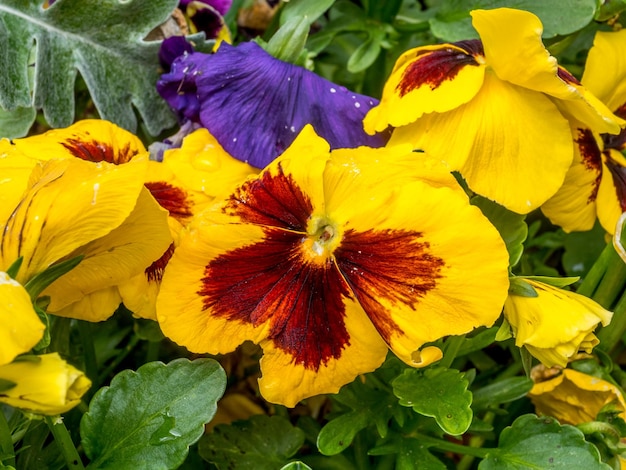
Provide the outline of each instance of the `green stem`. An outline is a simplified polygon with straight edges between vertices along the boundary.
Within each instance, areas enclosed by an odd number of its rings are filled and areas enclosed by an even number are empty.
[[[104,382],[107,378],[117,367],[130,353],[138,343],[141,340],[136,336],[132,336],[128,344],[124,349],[124,351],[117,355],[115,360],[98,376],[96,383],[98,386]],[[92,386],[92,389],[97,389],[96,387]]]
[[[626,265],[622,259],[617,254],[611,244],[611,251],[605,274],[593,295],[591,298],[607,309],[611,309],[614,303],[619,297],[624,289],[626,282]]]
[[[447,339],[444,345],[444,355],[438,365],[448,368],[451,366],[454,360],[457,356],[458,351],[465,340],[465,335],[461,335],[459,336],[452,336]]]
[[[66,463],[70,470],[84,470],[83,464],[77,450],[65,425],[59,416],[46,416],[45,420],[54,437],[55,441],[59,447]]]
[[[600,341],[598,347],[604,351],[609,352],[619,343],[626,330],[626,292],[620,299],[614,309],[611,323],[605,327],[602,327],[597,334],[597,336]]]
[[[367,455],[367,447],[364,445],[363,440],[362,433],[357,433],[353,441],[355,460],[357,470],[368,470],[370,467],[369,463],[369,459]]]
[[[85,365],[85,372],[88,377],[93,380],[98,377],[98,364],[95,350],[94,341],[91,330],[91,323],[79,320],[77,322],[79,334],[83,348]]]
[[[158,360],[161,341],[148,341],[147,349],[146,354],[146,363],[152,362]]]
[[[2,459],[2,463],[7,466],[16,467],[15,458],[15,453],[12,440],[11,431],[5,416],[4,412],[0,409],[0,450],[5,457]]]
[[[476,447],[472,447],[454,443],[418,433],[412,435],[429,447],[432,447],[442,451],[452,452],[458,454],[471,456],[481,458],[485,458],[492,449]]]
[[[577,291],[579,294],[591,297],[600,283],[606,272],[609,261],[614,253],[616,255],[614,248],[611,243],[608,243],[592,266],[589,271],[585,276]]]
[[[471,467],[476,457],[477,456],[466,454],[461,459],[457,466],[457,470],[469,470]],[[478,448],[482,448],[486,439],[484,435],[475,435],[470,438],[469,443],[470,447]],[[495,413],[490,411],[485,413],[483,421],[487,423],[492,424],[495,417]]]

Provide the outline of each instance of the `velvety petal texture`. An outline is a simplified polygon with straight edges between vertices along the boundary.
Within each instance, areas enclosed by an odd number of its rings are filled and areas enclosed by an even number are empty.
[[[481,39],[448,44],[419,47],[408,51],[399,58],[384,88],[380,104],[369,111],[364,120],[365,130],[372,133],[390,126],[395,127],[389,145],[408,143],[445,162],[450,171],[459,171],[472,190],[518,213],[525,214],[539,207],[560,189],[574,156],[570,121],[575,119],[594,132],[618,134],[625,123],[587,90],[552,57],[541,41],[542,26],[538,18],[530,12],[505,8],[471,11],[473,25]]]
[[[66,362],[56,353],[35,356],[23,356],[9,364],[0,365],[0,379],[15,383],[14,387],[0,392],[0,402],[32,413],[44,415],[55,415],[67,412],[80,403],[81,398],[90,388],[91,382],[82,372]]]
[[[622,411],[619,415],[622,419],[626,419],[626,402],[620,389],[611,383],[594,376],[571,369],[564,369],[557,375],[547,380],[536,382],[528,395],[533,403],[538,414],[554,417],[564,424],[575,425],[595,421],[598,414],[604,406],[613,403]]]
[[[234,47],[224,42],[214,54],[193,53],[183,55],[173,62],[170,72],[163,75],[157,84],[157,89],[183,120],[198,121],[211,132],[230,155],[257,168],[263,168],[287,148],[306,124],[311,124],[319,134],[329,142],[332,148],[351,148],[363,145],[378,147],[384,145],[386,138],[381,135],[370,136],[363,131],[362,120],[369,109],[378,103],[372,98],[358,94],[332,83],[305,69],[274,58],[253,42],[245,42]]]
[[[43,336],[45,327],[34,310],[29,294],[18,282],[10,278],[7,273],[0,271],[0,345],[0,365],[9,363],[18,355],[28,351],[36,345]]]
[[[360,374],[376,369],[383,361],[388,347],[410,366],[425,366],[442,356],[436,348],[422,346],[448,335],[463,334],[479,326],[493,324],[499,315],[508,289],[507,254],[502,239],[477,208],[470,206],[464,193],[443,176],[445,170],[414,163],[416,156],[408,147],[343,150],[331,151],[328,143],[307,126],[286,152],[256,177],[248,179],[219,204],[195,217],[181,235],[181,241],[165,271],[157,305],[157,316],[164,334],[194,352],[227,353],[247,340],[260,344],[264,353],[261,363],[260,391],[267,400],[292,407],[301,399],[323,393],[333,393]]]
[[[605,326],[610,323],[613,314],[602,307],[594,301],[585,296],[530,279],[523,280],[535,289],[537,296],[533,297],[511,294],[507,298],[504,308],[504,316],[512,328],[516,346],[525,348],[543,364],[548,367],[558,366],[565,367],[569,359],[581,350],[589,353],[599,342],[593,332],[600,323]]]

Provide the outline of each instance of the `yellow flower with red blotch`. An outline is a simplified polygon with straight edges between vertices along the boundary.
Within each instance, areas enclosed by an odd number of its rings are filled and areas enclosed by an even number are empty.
[[[471,11],[472,23],[481,38],[454,43],[419,47],[408,51],[399,58],[384,88],[381,103],[369,111],[364,120],[365,130],[370,134],[393,125],[395,129],[388,145],[406,142],[445,162],[450,170],[460,172],[472,190],[518,213],[525,214],[540,206],[560,188],[574,155],[569,120],[577,119],[596,132],[618,134],[625,121],[614,115],[607,107],[588,91],[550,55],[541,41],[542,25],[539,19],[530,12],[505,8]]]
[[[546,367],[558,366],[565,367],[569,359],[582,350],[589,353],[600,342],[593,332],[599,324],[609,325],[613,314],[586,296],[562,289],[531,279],[524,279],[534,290],[538,296],[533,297],[511,293],[507,298],[504,307],[504,316],[512,328],[516,346],[525,348]]]
[[[508,289],[508,254],[499,234],[477,208],[469,205],[467,197],[444,167],[426,158],[416,165],[410,146],[378,149],[359,148],[330,151],[329,145],[308,126],[282,155],[256,177],[251,177],[223,200],[199,215],[182,231],[180,244],[166,268],[157,303],[157,316],[164,334],[195,353],[228,353],[248,339],[262,346],[260,390],[267,401],[293,406],[301,399],[323,393],[333,393],[360,374],[376,369],[383,361],[389,348],[408,365],[425,366],[442,357],[440,349],[428,344],[448,335],[462,334],[482,325],[491,325],[499,317]]]
[[[608,233],[613,234],[619,217],[626,209],[626,183],[624,177],[626,170],[626,159],[622,153],[626,148],[626,128],[617,135],[599,133],[580,122],[573,122],[573,131],[575,138],[575,157],[562,185],[558,192],[542,206],[542,211],[553,223],[561,226],[565,231],[590,230],[597,219]],[[590,90],[618,116],[626,119],[626,30],[614,32],[597,32],[592,47],[589,52],[581,83]]]

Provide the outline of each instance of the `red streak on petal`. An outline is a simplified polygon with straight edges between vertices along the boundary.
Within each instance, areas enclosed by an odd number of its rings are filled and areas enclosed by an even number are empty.
[[[180,187],[176,187],[166,182],[160,181],[156,182],[146,182],[144,186],[148,189],[159,205],[169,211],[169,215],[182,223],[193,215],[192,207],[193,205],[189,198],[188,193]]]
[[[150,265],[145,271],[146,278],[150,282],[160,282],[162,279],[164,270],[172,256],[174,252],[175,248],[173,242],[161,257]]]
[[[589,204],[596,200],[599,187],[602,175],[602,162],[601,151],[591,130],[584,128],[578,128],[575,142],[578,146],[580,154],[582,158],[583,164],[587,170],[595,173],[596,177],[593,183],[593,188],[588,200]]]
[[[567,83],[580,86],[581,84],[579,80],[568,71],[564,68],[560,66],[558,66],[557,71],[557,76]]]
[[[307,221],[311,215],[313,209],[310,200],[301,190],[290,175],[285,175],[282,166],[278,165],[278,175],[272,175],[268,172],[263,172],[258,179],[246,182],[230,197],[224,211],[229,214],[239,216],[243,222],[253,224],[271,226],[304,232],[307,226]]]
[[[610,148],[622,151],[626,149],[626,129],[622,129],[620,133],[616,135],[610,134],[604,134],[602,135],[604,142],[604,148],[606,149]],[[626,119],[626,102],[613,113],[621,118]]]
[[[479,65],[474,56],[483,55],[482,43],[478,40],[468,40],[453,44],[466,52],[450,47],[429,51],[420,51],[413,62],[407,67],[399,83],[396,88],[401,97],[413,90],[428,84],[432,90],[437,88],[446,80],[453,80],[462,68],[466,66],[475,66]]]
[[[128,146],[127,146],[115,153],[113,147],[107,143],[94,140],[90,140],[70,139],[60,143],[76,157],[86,161],[97,162],[106,162],[116,164],[121,164],[129,162],[136,154],[131,152]]]
[[[622,212],[626,211],[626,167],[623,166],[611,157],[609,150],[603,152],[605,159],[605,163],[612,176],[617,198]]]
[[[268,321],[270,325],[269,339],[273,341],[276,347],[293,357],[294,363],[303,365],[307,369],[316,371],[330,360],[339,358],[350,340],[344,321],[345,313],[343,297],[352,297],[348,287],[330,258],[326,263],[313,263],[304,258],[301,246],[303,238],[302,234],[266,227],[264,240],[223,254],[214,259],[206,266],[202,289],[197,293],[203,297],[204,308],[213,314],[230,320],[259,325]]]
[[[383,299],[392,304],[405,304],[415,310],[420,298],[436,287],[444,261],[430,254],[428,243],[419,241],[422,237],[422,233],[400,230],[368,231],[360,233],[350,230],[345,233],[341,244],[335,252],[336,262],[357,299],[383,338],[388,342],[394,333],[403,334],[379,299]],[[420,323],[416,314],[416,326]]]

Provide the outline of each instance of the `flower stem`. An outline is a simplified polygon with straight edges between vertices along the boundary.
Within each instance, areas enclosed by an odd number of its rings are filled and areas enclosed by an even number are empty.
[[[588,297],[592,297],[605,274],[610,260],[615,255],[617,255],[611,243],[608,243],[605,247],[584,278],[577,290],[579,294],[584,295]]]
[[[492,449],[486,448],[468,446],[454,443],[418,433],[412,435],[429,447],[432,447],[442,451],[446,451],[456,453],[456,454],[467,455],[480,458],[485,458]]]
[[[83,464],[77,450],[65,425],[60,417],[56,416],[46,416],[45,421],[52,433],[56,442],[60,449],[67,466],[71,470],[84,470]]]
[[[602,252],[592,267],[579,287],[577,292],[593,299],[605,308],[610,309],[621,294],[626,283],[626,265],[617,253],[610,242]]]
[[[626,293],[624,293],[613,310],[614,313],[610,324],[599,329],[597,336],[600,341],[598,347],[604,351],[609,352],[618,344],[626,330]]]
[[[3,456],[7,456],[2,459],[2,463],[7,466],[11,467],[15,467],[15,453],[11,433],[4,411],[0,409],[0,450]]]

